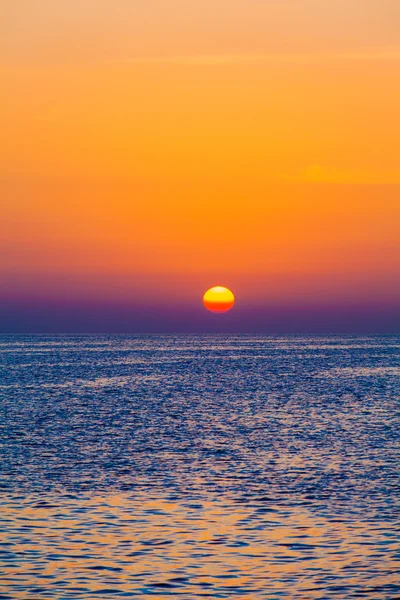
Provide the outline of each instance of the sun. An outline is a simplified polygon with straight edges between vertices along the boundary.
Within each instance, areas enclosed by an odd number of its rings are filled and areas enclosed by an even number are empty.
[[[222,286],[215,286],[206,291],[203,297],[203,302],[206,309],[212,312],[217,313],[223,313],[229,311],[233,307],[235,300],[234,294],[227,288]]]

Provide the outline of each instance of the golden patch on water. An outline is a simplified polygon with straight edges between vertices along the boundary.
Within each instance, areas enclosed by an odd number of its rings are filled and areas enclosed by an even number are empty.
[[[368,565],[383,560],[385,573],[374,573],[374,587],[396,582],[396,563],[387,553],[391,540],[387,537],[388,529],[366,521],[339,520],[314,514],[303,506],[291,509],[262,503],[241,504],[218,499],[187,502],[182,499],[171,501],[167,498],[152,498],[140,493],[135,499],[131,495],[97,496],[75,499],[53,497],[54,504],[49,505],[41,499],[32,497],[23,506],[18,501],[3,504],[3,517],[9,521],[3,543],[12,542],[16,551],[25,558],[3,570],[3,584],[12,581],[19,583],[12,598],[26,598],[24,589],[60,590],[58,598],[109,590],[109,594],[134,592],[144,598],[153,597],[159,586],[170,586],[170,590],[196,597],[207,588],[217,594],[225,594],[234,588],[241,588],[251,594],[268,592],[274,594],[290,583],[292,598],[303,598],[308,588],[307,598],[319,598],[326,584],[340,580],[340,585],[364,586],[368,581]]]

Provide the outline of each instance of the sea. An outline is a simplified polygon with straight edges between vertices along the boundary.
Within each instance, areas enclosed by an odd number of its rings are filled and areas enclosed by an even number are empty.
[[[0,337],[0,600],[29,599],[177,598],[288,599],[394,599],[400,597],[399,524],[399,460],[400,336],[138,335],[4,335]]]

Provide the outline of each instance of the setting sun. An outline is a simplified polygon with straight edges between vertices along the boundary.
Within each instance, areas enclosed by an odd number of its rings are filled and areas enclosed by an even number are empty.
[[[235,300],[234,295],[228,288],[221,286],[215,286],[206,291],[203,297],[203,302],[206,309],[212,312],[217,313],[221,313],[229,311],[233,307]]]

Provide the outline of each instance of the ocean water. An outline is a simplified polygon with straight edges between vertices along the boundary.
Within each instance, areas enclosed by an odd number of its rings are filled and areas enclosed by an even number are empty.
[[[400,337],[207,336],[0,336],[0,461],[1,544],[0,599],[158,598],[341,599],[359,598],[392,599],[400,596],[399,563],[399,481],[398,458],[400,377]]]

